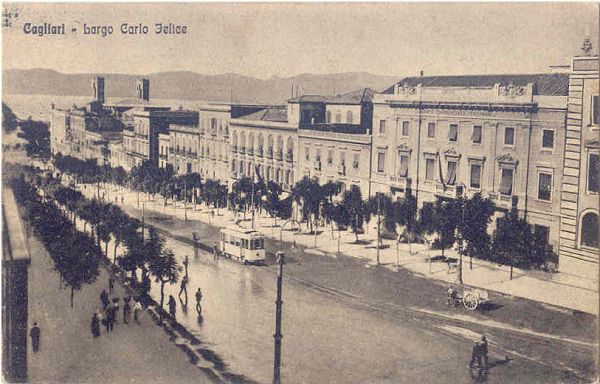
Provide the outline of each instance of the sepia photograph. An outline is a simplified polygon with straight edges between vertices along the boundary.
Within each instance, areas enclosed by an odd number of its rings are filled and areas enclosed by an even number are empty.
[[[596,2],[441,2],[243,2],[2,3],[2,221],[2,380],[7,383],[164,384],[210,383],[271,384],[413,384],[527,384],[598,383],[599,351],[600,71],[600,5]]]

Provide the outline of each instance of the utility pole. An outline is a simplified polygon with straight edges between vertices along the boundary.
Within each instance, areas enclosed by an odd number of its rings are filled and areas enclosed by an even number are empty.
[[[457,267],[456,280],[456,284],[461,285],[463,284],[462,274],[463,260],[463,238],[462,231],[464,227],[464,210],[465,212],[464,201],[461,195],[458,201],[460,205],[461,215],[460,230],[456,232],[459,234],[458,243],[458,249],[459,257]]]
[[[277,281],[276,317],[276,321],[274,339],[274,369],[273,384],[280,384],[281,382],[280,372],[281,360],[281,341],[282,337],[281,330],[282,298],[282,289],[283,267],[285,260],[284,252],[279,251],[277,254],[277,259],[279,266]]]
[[[254,193],[255,195],[254,186],[255,182],[254,171],[253,172],[251,182],[251,198],[252,212],[251,225],[252,229],[255,229],[255,202]]]
[[[184,181],[184,221],[187,221],[187,178],[185,178]]]

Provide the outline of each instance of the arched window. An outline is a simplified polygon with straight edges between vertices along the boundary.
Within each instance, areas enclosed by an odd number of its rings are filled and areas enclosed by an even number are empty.
[[[263,135],[261,134],[258,135],[257,147],[257,151],[258,151],[260,155],[262,155],[264,142]]]
[[[234,152],[237,150],[237,132],[234,131],[232,134],[232,148]]]
[[[287,160],[289,161],[293,161],[294,142],[293,141],[292,137],[290,135],[287,140]]]
[[[268,157],[272,157],[273,153],[273,139],[272,135],[269,135],[267,141],[267,155]]]
[[[282,136],[278,136],[277,139],[277,156],[281,158],[283,155],[283,140]]]
[[[232,160],[231,170],[234,174],[236,171],[236,161],[234,160]]]
[[[245,145],[246,147],[245,138],[245,133],[241,131],[240,136],[239,146],[238,150],[243,153],[244,151],[245,153]]]
[[[250,154],[252,154],[254,150],[254,135],[251,131],[248,136],[247,151]]]
[[[346,116],[346,123],[349,124],[353,124],[353,114],[351,110],[348,110]]]
[[[587,212],[583,217],[581,221],[581,228],[580,232],[581,236],[581,245],[587,247],[598,248],[598,215],[593,212]]]
[[[244,176],[244,161],[240,161],[239,168],[240,175]]]

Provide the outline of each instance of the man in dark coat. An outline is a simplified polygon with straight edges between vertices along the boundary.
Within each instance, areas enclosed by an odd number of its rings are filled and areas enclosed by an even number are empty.
[[[474,343],[472,350],[472,356],[468,366],[471,368],[474,366],[475,362],[477,362],[479,368],[480,367],[482,366],[482,347],[479,341],[477,339]]]
[[[94,338],[100,336],[100,320],[97,313],[94,313],[92,318],[91,325],[91,331],[93,335]]]
[[[176,317],[176,302],[173,296],[171,295],[170,295],[168,303],[169,308],[169,312],[172,318],[175,319]]]
[[[102,303],[104,311],[107,307],[109,303],[109,299],[108,294],[104,289],[100,295],[100,299]]]
[[[124,301],[123,312],[123,322],[126,324],[128,324],[130,319],[131,307],[129,299]]]
[[[32,346],[33,352],[37,352],[39,350],[40,342],[41,331],[36,321],[33,325],[30,331],[30,335],[32,342]]]

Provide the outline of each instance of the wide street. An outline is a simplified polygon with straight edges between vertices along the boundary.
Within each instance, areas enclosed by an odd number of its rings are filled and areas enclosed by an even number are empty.
[[[389,382],[465,383],[472,382],[578,382],[577,376],[572,371],[585,375],[593,365],[592,348],[583,342],[566,342],[514,330],[487,326],[486,322],[465,315],[464,310],[456,309],[446,317],[431,315],[368,298],[368,287],[375,288],[391,284],[386,269],[365,268],[354,260],[338,259],[308,255],[299,251],[289,251],[284,280],[282,379],[287,382],[364,382],[368,381]],[[202,251],[195,258],[191,240],[192,231],[199,232],[202,244],[213,245],[217,238],[218,229],[195,220],[186,222],[169,217],[172,206],[154,212],[147,208],[144,220],[160,229],[167,239],[167,247],[171,248],[181,263],[187,254],[190,258],[187,307],[178,306],[177,320],[206,345],[221,359],[230,371],[260,382],[270,382],[272,378],[276,269],[271,259],[268,266],[245,266],[226,259],[214,260],[212,254]],[[487,376],[479,378],[467,368],[473,340],[484,333],[490,340],[491,367]],[[194,292],[199,285],[203,292],[203,315],[200,320],[195,311]],[[339,287],[340,278],[351,285],[366,287],[367,295],[356,294]],[[129,213],[141,217],[141,211],[135,208],[135,194],[129,193],[126,197],[125,208]],[[401,293],[395,285],[396,295],[423,296],[423,301],[431,300],[431,292],[417,292],[412,287]],[[443,286],[426,281],[440,293],[431,309],[438,309],[445,300]],[[408,288],[416,278],[402,274],[393,279],[404,279]],[[178,296],[179,285],[166,287],[167,295]],[[559,312],[551,311],[558,324],[565,321]],[[274,251],[278,247],[272,242],[267,242],[267,249]],[[153,296],[158,299],[158,286],[153,284]],[[311,271],[319,277],[318,282],[311,278]],[[381,295],[384,299],[389,293],[382,289]],[[504,299],[501,306],[514,302]],[[540,317],[548,316],[540,309]],[[514,300],[517,309],[522,303]],[[88,195],[95,188],[87,188]]]

